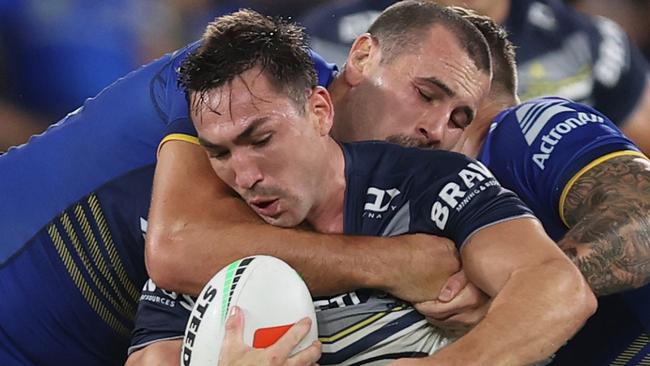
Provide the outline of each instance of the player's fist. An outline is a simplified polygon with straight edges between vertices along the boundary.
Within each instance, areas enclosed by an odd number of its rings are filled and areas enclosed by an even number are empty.
[[[458,253],[453,242],[446,238],[423,234],[413,234],[394,237],[389,239],[396,241],[392,257],[394,262],[386,265],[383,281],[385,287],[380,288],[394,296],[412,303],[417,303],[437,299],[446,280],[453,274],[460,270],[460,263]]]
[[[429,322],[447,331],[449,336],[459,336],[470,328],[477,324],[485,315],[489,306],[489,297],[470,282],[468,282],[462,270],[449,278],[444,286],[438,299],[414,304],[415,309],[426,317]]]

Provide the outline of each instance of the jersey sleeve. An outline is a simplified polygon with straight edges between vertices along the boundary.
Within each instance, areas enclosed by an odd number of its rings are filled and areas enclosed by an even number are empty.
[[[592,52],[594,58],[593,71],[594,78],[593,103],[594,108],[610,118],[612,122],[618,125],[622,124],[636,108],[637,104],[641,101],[647,82],[648,65],[640,51],[629,38],[622,28],[612,21],[602,17],[594,17],[593,21],[594,29],[590,34],[591,38]]]
[[[499,116],[494,125],[484,149],[488,151],[489,159],[482,159],[494,172],[504,186],[517,192],[537,215],[560,217],[564,197],[577,176],[605,161],[614,157],[624,155],[642,155],[631,141],[627,139],[607,117],[588,106],[557,98],[543,98],[525,103]]]
[[[132,337],[131,344],[128,350],[129,355],[134,352],[143,348],[150,344],[161,341],[179,339],[183,337],[187,322],[190,316],[192,308],[194,304],[194,299],[187,295],[178,294],[174,292],[167,291],[157,287],[152,280],[148,280],[145,284],[140,299],[136,315],[134,329],[132,333]]]
[[[449,158],[441,159],[435,168],[436,179],[427,179],[416,184],[424,188],[422,194],[412,201],[415,216],[411,218],[416,232],[426,232],[449,238],[454,241],[459,250],[472,235],[481,229],[503,221],[524,217],[534,217],[529,208],[512,192],[503,188],[486,167],[479,162],[459,154],[450,154]]]

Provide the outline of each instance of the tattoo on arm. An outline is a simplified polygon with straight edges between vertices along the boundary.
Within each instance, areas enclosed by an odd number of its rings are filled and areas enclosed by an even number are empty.
[[[600,296],[639,287],[650,282],[650,161],[637,156],[620,156],[609,160],[593,168],[580,177],[570,190],[565,202],[564,217],[571,228],[558,244],[577,265],[596,294]]]

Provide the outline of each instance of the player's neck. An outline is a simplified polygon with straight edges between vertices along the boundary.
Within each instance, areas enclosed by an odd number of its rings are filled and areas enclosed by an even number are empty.
[[[335,112],[334,117],[334,123],[330,134],[339,141],[345,142],[344,134],[343,132],[346,125],[343,121],[350,117],[347,112],[348,110],[346,101],[346,97],[351,87],[345,82],[343,74],[346,70],[342,70],[332,81],[328,87],[334,108]]]
[[[345,170],[345,163],[342,149],[332,138],[328,143],[326,155],[328,163],[322,177],[322,193],[314,206],[306,218],[310,225],[318,232],[334,234],[339,233],[343,233],[344,211],[344,200],[346,187]]]

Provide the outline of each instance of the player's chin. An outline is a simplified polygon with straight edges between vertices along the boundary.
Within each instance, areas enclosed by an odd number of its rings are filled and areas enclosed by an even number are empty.
[[[291,213],[290,211],[284,211],[272,216],[261,216],[264,221],[274,226],[283,227],[289,228],[298,226],[303,220],[298,219],[296,215]]]

